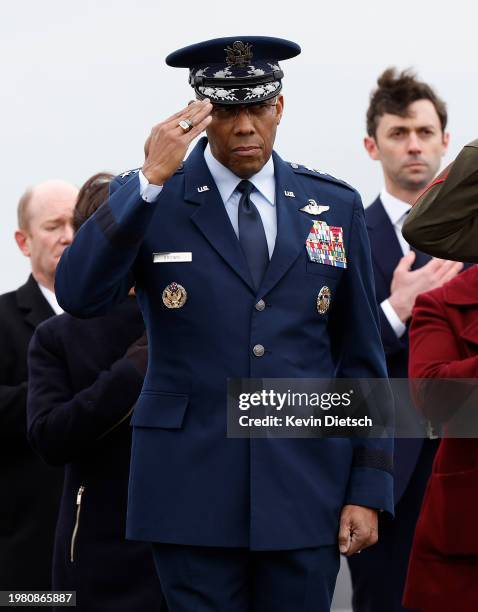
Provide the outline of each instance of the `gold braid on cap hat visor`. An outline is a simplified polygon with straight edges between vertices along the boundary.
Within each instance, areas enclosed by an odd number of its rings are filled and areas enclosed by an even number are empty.
[[[189,119],[183,119],[178,122],[178,126],[182,129],[183,133],[188,133],[194,126],[193,122]]]

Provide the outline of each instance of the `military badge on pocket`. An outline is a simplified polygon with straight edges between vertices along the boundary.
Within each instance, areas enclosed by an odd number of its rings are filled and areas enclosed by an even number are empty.
[[[317,308],[318,312],[322,315],[326,314],[329,309],[330,304],[331,300],[331,291],[329,287],[323,286],[320,290],[317,299]]]
[[[183,286],[182,286],[174,282],[167,286],[164,290],[162,295],[162,299],[164,304],[167,308],[174,309],[181,308],[186,303],[187,297],[187,293]]]
[[[308,255],[310,261],[347,269],[347,261],[343,241],[343,229],[340,227],[329,226],[323,221],[315,220],[306,241],[306,248]]]

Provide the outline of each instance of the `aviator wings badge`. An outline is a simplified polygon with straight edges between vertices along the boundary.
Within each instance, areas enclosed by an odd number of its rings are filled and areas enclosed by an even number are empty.
[[[308,204],[300,209],[300,210],[309,214],[317,216],[324,212],[328,211],[330,207],[327,205],[322,205],[318,204],[314,199],[309,199]]]

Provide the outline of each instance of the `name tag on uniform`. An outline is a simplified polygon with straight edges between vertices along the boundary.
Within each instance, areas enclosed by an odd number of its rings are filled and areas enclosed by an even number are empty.
[[[327,222],[315,220],[306,241],[306,248],[308,255],[310,261],[342,268],[347,268],[347,261],[343,241],[343,231],[342,227],[327,226]]]
[[[153,253],[153,263],[173,263],[188,262],[192,262],[192,252],[159,252],[157,253]]]

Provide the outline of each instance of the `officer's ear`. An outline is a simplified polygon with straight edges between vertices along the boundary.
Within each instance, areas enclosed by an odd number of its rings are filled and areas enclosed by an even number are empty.
[[[276,105],[276,109],[277,125],[279,125],[282,117],[284,105],[284,99],[283,95],[279,95],[277,101]]]
[[[366,150],[370,157],[374,160],[380,160],[378,147],[375,138],[371,136],[366,136],[364,139],[364,146]]]

